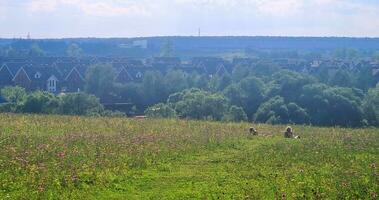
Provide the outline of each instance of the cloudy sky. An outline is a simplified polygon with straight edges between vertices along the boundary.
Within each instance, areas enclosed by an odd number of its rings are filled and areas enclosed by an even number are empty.
[[[236,35],[254,36],[258,35],[285,36],[343,36],[366,37],[379,37],[379,0],[0,0],[0,37],[25,37],[29,31],[32,38],[92,37],[122,37],[180,35],[186,36],[191,35],[197,35],[198,29],[201,28],[202,35],[225,35],[229,36]]]

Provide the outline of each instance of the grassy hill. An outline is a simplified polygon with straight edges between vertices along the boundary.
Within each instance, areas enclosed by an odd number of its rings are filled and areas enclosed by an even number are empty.
[[[143,120],[131,119],[20,115],[0,114],[0,199],[167,199],[326,199],[377,199],[379,194],[379,129],[360,129],[322,128],[303,126],[294,126],[295,133],[301,135],[301,140],[283,139],[284,126],[255,125],[261,135],[256,137],[248,137],[249,124],[241,124],[172,120]]]

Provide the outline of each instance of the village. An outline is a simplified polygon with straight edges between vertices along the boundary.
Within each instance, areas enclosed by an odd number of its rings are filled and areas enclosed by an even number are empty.
[[[145,73],[149,71],[158,72],[164,75],[171,70],[180,70],[188,74],[195,73],[201,74],[209,78],[226,74],[230,75],[237,66],[246,66],[253,67],[260,62],[269,62],[281,68],[307,74],[313,74],[322,69],[326,69],[328,74],[332,75],[341,69],[356,73],[367,67],[371,68],[371,74],[379,83],[379,61],[371,60],[359,60],[349,61],[333,59],[327,60],[286,59],[261,60],[256,58],[236,58],[229,60],[217,57],[199,57],[193,58],[189,61],[182,61],[177,57],[156,57],[149,59],[140,60],[127,58],[95,57],[83,57],[79,58],[69,57],[50,57],[18,58],[0,57],[0,87],[9,86],[19,86],[29,90],[40,90],[58,94],[62,92],[79,92],[83,90],[85,82],[86,71],[92,65],[99,63],[108,63],[112,65],[116,74],[115,81],[120,83],[139,82],[143,80]]]

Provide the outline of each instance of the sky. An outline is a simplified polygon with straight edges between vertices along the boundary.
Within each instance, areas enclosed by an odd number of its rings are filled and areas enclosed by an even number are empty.
[[[379,0],[0,0],[0,38],[15,38],[26,37],[29,32],[32,38],[100,37],[134,37],[157,36],[196,36],[200,27],[202,36],[316,36],[379,37]]]

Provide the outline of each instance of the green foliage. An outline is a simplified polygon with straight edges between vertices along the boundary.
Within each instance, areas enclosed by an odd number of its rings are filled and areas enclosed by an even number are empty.
[[[363,114],[361,106],[362,97],[360,91],[349,88],[334,87],[330,87],[322,84],[305,85],[302,94],[299,101],[303,107],[312,115],[311,120],[312,124],[319,125],[326,125],[331,126],[335,125],[346,126],[351,126],[353,127],[361,125],[363,118]]]
[[[238,65],[233,69],[232,76],[233,81],[237,82],[247,77],[248,75],[249,77],[250,70],[250,66],[244,65]]]
[[[371,88],[375,87],[375,85],[377,82],[372,74],[372,68],[368,66],[365,66],[361,68],[358,74],[355,74],[355,76],[357,76],[355,83],[356,83],[356,87],[361,89],[365,91],[366,91]]]
[[[33,43],[35,44],[32,44],[28,53],[28,56],[33,57],[40,57],[45,55],[45,52],[41,49],[37,43]]]
[[[1,96],[6,100],[8,104],[7,104],[0,106],[1,107],[1,111],[6,112],[18,112],[20,108],[19,108],[24,102],[27,96],[26,90],[23,88],[17,86],[15,87],[6,87],[1,89]]]
[[[363,103],[363,107],[365,118],[369,123],[370,125],[379,126],[379,84],[374,88],[370,89],[368,93],[365,97]]]
[[[114,85],[115,73],[113,67],[109,64],[97,64],[90,66],[86,74],[85,92],[93,94],[95,95],[101,99],[106,100],[111,96],[113,91],[114,91]]]
[[[226,88],[223,93],[226,97],[230,99],[231,103],[231,104],[236,105],[242,107],[250,119],[253,115],[255,113],[259,106],[264,100],[265,96],[264,92],[264,86],[263,82],[259,79],[253,76],[250,76],[242,80],[237,84],[232,84],[227,87]]]
[[[50,114],[78,115],[94,115],[99,116],[103,115],[105,116],[118,115],[117,113],[113,113],[109,111],[105,111],[103,107],[100,103],[98,98],[93,95],[91,95],[84,93],[73,93],[63,94],[57,97],[53,94],[47,92],[39,91],[28,93],[22,88],[18,87],[6,87],[1,90],[1,94],[8,102],[0,107],[0,112],[18,112],[27,113]]]
[[[162,102],[166,99],[168,95],[165,86],[164,81],[164,77],[158,72],[147,72],[144,77],[142,84],[143,94],[144,99],[143,100],[145,105],[153,105],[157,103]]]
[[[98,98],[92,95],[90,95],[83,93],[68,93],[70,94],[65,94],[61,96],[60,97],[59,113],[69,115],[100,115],[104,110],[103,106],[100,103]]]
[[[145,115],[150,118],[176,118],[176,111],[168,105],[167,104],[159,103],[145,110]]]
[[[135,83],[128,83],[126,84],[116,84],[115,87],[115,92],[117,95],[119,103],[120,102],[127,102],[132,103],[139,107],[143,107],[144,103],[143,102],[144,96],[144,92],[141,84]]]
[[[261,78],[271,77],[272,75],[273,74],[280,70],[280,67],[268,60],[261,60],[263,61],[259,61],[256,65],[255,63],[251,68],[251,74],[257,77],[263,77]]]
[[[228,112],[225,114],[223,119],[226,121],[239,122],[243,122],[248,120],[248,118],[246,114],[243,109],[243,108],[236,106],[234,106],[234,105],[230,107]]]
[[[222,91],[232,83],[232,78],[227,74],[225,74],[220,76],[218,75],[214,76],[210,79],[208,89],[213,92],[218,92]]]
[[[48,114],[57,113],[57,110],[59,106],[59,99],[51,93],[39,91],[36,91],[27,96],[25,101],[22,106],[22,111],[26,113],[43,113]]]
[[[162,44],[161,49],[161,51],[160,56],[165,57],[172,57],[174,52],[174,45],[172,41],[168,40],[167,40]]]
[[[350,48],[339,48],[341,49],[336,49],[333,53],[333,55],[335,58],[349,60],[357,59],[359,55],[358,51],[356,49]]]
[[[269,91],[269,96],[273,97],[274,96],[280,96],[284,98],[286,102],[295,102],[301,92],[304,85],[315,83],[316,81],[315,79],[307,75],[302,74],[295,72],[287,70],[283,70],[278,72],[273,75],[272,83],[270,83],[274,86],[272,87],[270,93]]]
[[[339,69],[329,80],[329,84],[337,86],[346,87],[352,87],[355,85],[354,80],[354,76],[350,73],[345,70],[341,69]]]
[[[68,56],[73,57],[79,57],[83,55],[83,51],[78,44],[74,43],[71,43],[67,48],[66,53]]]
[[[165,75],[164,80],[165,88],[167,92],[167,94],[171,94],[182,91],[183,90],[188,88],[189,86],[187,82],[187,74],[180,70],[171,70]]]
[[[279,96],[275,96],[260,106],[254,117],[254,121],[263,123],[278,124],[292,123],[299,124],[305,124],[309,123],[309,116],[307,112],[302,108],[295,103],[292,102],[288,104],[285,103],[284,98]]]
[[[10,87],[6,87],[2,89],[1,90],[1,95],[7,102],[11,103],[18,104],[24,101],[27,95],[26,90],[23,88],[18,86],[12,87],[8,86]]]
[[[224,114],[228,107],[228,100],[223,96],[219,94],[213,94],[200,90],[188,90],[183,92],[181,100],[176,103],[174,107],[180,117],[187,118],[198,119],[221,120]]]

